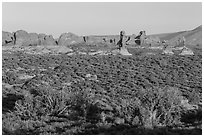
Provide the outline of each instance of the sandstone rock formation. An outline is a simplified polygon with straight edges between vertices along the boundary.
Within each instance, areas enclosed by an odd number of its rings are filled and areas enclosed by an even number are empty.
[[[139,44],[143,45],[145,41],[146,36],[146,32],[144,31],[142,31],[140,32],[141,36],[140,34],[140,39],[141,43]]]
[[[86,39],[86,43],[93,44],[104,43],[103,37],[97,36],[87,36]]]
[[[168,47],[164,49],[162,53],[162,54],[173,55],[174,53],[172,50],[172,48]]]
[[[40,45],[39,44],[38,34],[36,33],[29,33],[29,38],[28,42],[29,40],[29,45],[34,46]]]
[[[38,36],[39,41],[39,45],[43,45],[44,39],[46,35],[47,34],[40,33]]]
[[[184,47],[184,48],[180,54],[178,55],[194,55],[194,52],[190,49],[186,47]]]
[[[127,56],[131,56],[132,54],[128,52],[127,48],[126,47],[122,47],[119,51],[119,49],[115,49],[110,52],[114,55],[120,54],[121,55]]]
[[[14,33],[15,41],[15,45],[24,46],[28,46],[30,44],[28,38],[29,40],[29,35],[26,31],[22,30],[19,30]]]
[[[19,30],[14,33],[15,41],[15,45],[24,46],[35,46],[39,45],[39,43],[38,34],[36,33],[29,33],[23,30]]]
[[[9,45],[13,45],[14,43],[14,39],[15,41],[14,36],[12,33],[8,32],[2,31],[2,46]]]
[[[146,32],[144,31],[140,31],[139,36],[138,34],[135,38],[135,43],[138,45],[144,45],[144,44],[146,37]]]
[[[120,50],[120,52],[119,52],[121,55],[130,56],[133,54],[129,53],[126,47],[122,47]]]
[[[56,50],[56,51],[57,54],[61,53],[62,54],[66,54],[72,52],[73,52],[73,50],[65,46],[59,46]]]
[[[56,41],[55,40],[52,35],[48,35],[41,33],[38,35],[39,43],[39,45],[57,45]]]
[[[62,36],[60,36],[58,41],[58,45],[64,45],[65,46],[78,43],[85,41],[83,39],[83,37],[80,37],[74,34],[69,32],[70,33],[64,33],[60,35]]]
[[[54,39],[52,35],[46,35],[44,38],[43,45],[57,45],[57,44]]]

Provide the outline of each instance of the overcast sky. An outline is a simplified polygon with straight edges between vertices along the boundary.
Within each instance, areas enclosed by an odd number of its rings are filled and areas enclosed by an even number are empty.
[[[3,17],[2,28],[5,31],[13,32],[22,29],[31,32],[51,34],[56,38],[62,33],[67,32],[72,32],[78,35],[106,35],[118,34],[120,30],[125,30],[127,34],[138,34],[140,30],[146,30],[147,35],[150,34],[173,32],[185,30],[190,30],[202,24],[202,3],[177,3],[179,2],[170,3],[164,2],[166,3],[137,3],[139,2],[127,3],[116,2],[110,3],[111,2],[105,3],[69,3],[71,2],[63,3],[40,3],[42,2],[36,3],[19,3],[10,3],[2,3],[3,12],[2,10]]]

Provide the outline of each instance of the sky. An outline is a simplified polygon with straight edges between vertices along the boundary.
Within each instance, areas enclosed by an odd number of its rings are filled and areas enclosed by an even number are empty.
[[[195,28],[202,24],[202,2],[171,2],[173,3],[166,2],[162,3],[154,2],[108,2],[104,3],[100,2],[92,3],[94,2],[81,2],[75,3],[67,2],[61,3],[63,2],[30,2],[26,3],[20,2],[2,2],[2,27],[3,31],[14,32],[18,30],[25,30],[30,33],[31,32],[50,34],[56,38],[60,36],[60,34],[67,32],[71,32],[80,35],[114,35],[119,34],[120,31],[123,30],[129,35],[134,34],[138,34],[140,30],[145,30],[147,35],[150,34],[166,33],[186,30],[190,30]]]

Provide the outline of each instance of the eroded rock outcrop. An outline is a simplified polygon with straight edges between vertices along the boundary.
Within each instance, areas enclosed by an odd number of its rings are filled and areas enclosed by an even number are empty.
[[[41,33],[38,35],[39,43],[39,45],[57,45],[56,41],[55,40],[52,35],[48,35]]]
[[[15,42],[14,35],[12,33],[8,32],[2,31],[2,46],[10,45],[14,45],[14,40]]]
[[[190,48],[184,47],[182,51],[179,55],[194,55],[194,53]]]
[[[15,32],[14,35],[15,40],[14,44],[16,45],[23,46],[35,46],[39,45],[39,41],[38,34],[36,33],[29,33],[23,30],[19,30]]]
[[[43,45],[43,43],[45,39],[46,34],[42,33],[41,32],[38,36],[39,41],[39,45]]]
[[[57,45],[57,42],[56,44],[55,40],[52,35],[46,35],[44,38],[43,44],[41,45]]]
[[[28,36],[29,34],[29,38],[28,42],[29,40],[29,45],[34,46],[40,45],[39,44],[38,34],[36,33],[29,33]]]
[[[23,30],[19,30],[15,32],[14,35],[15,40],[14,44],[16,45],[23,46],[30,46],[45,45],[57,45],[56,41],[55,40],[52,35],[41,34],[33,33],[29,33]]]
[[[64,45],[65,46],[78,43],[85,41],[83,39],[83,37],[80,37],[74,34],[69,32],[70,33],[64,33],[60,35],[62,36],[60,36],[58,41],[58,45]]]
[[[29,41],[29,36],[28,32],[27,32],[23,30],[19,30],[14,33],[15,41],[15,45],[24,46],[28,46],[30,44]]]

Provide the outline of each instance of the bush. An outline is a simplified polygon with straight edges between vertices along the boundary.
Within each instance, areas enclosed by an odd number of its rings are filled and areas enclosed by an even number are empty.
[[[61,90],[62,91],[58,91],[51,89],[49,87],[43,90],[37,91],[32,90],[32,95],[27,90],[27,94],[24,95],[24,99],[18,100],[15,104],[15,108],[13,112],[11,112],[9,116],[3,118],[3,125],[5,133],[10,134],[20,134],[15,131],[21,130],[25,132],[29,131],[31,134],[31,130],[36,130],[33,126],[40,122],[43,123],[48,123],[55,121],[61,121],[65,122],[70,121],[83,122],[92,122],[96,123],[100,121],[100,114],[96,102],[93,98],[94,94],[85,90],[69,91],[70,90],[65,91]],[[28,124],[30,120],[33,123]],[[18,119],[13,119],[14,116]],[[45,133],[47,131],[42,131]]]
[[[25,94],[24,99],[22,100],[18,100],[15,105],[15,109],[16,109],[15,113],[23,119],[25,120],[32,119],[38,119],[42,116],[47,116],[47,115],[51,116],[54,115],[56,116],[63,113],[68,108],[69,104],[69,94],[63,91],[56,91],[48,87],[48,88],[40,90],[41,91],[33,90],[32,89],[32,94],[28,92],[28,94]]]
[[[141,90],[138,94],[139,98],[141,102],[139,106],[138,105],[142,121],[144,127],[149,128],[153,128],[159,126],[172,126],[176,124],[179,124],[181,109],[182,105],[181,104],[182,97],[181,94],[177,88],[170,87],[167,87],[163,88],[153,88],[145,90]]]

